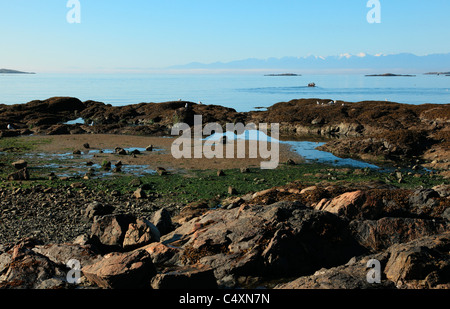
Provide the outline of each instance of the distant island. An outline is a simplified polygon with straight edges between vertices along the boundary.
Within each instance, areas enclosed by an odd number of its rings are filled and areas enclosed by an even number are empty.
[[[429,72],[424,74],[425,75],[444,75],[449,76],[450,74],[450,72]]]
[[[379,76],[384,77],[414,77],[417,75],[408,75],[396,74],[390,73],[386,73],[384,74],[378,74],[366,75],[364,76],[371,77],[381,77]]]
[[[301,76],[300,74],[288,73],[282,73],[280,74],[268,74],[264,76]]]
[[[0,74],[36,74],[33,72],[24,72],[15,70],[7,69],[0,69]]]

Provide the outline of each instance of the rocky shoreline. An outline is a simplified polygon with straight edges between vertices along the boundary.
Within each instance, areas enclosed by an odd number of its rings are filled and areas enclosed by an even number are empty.
[[[119,108],[93,101],[82,102],[74,98],[52,98],[13,106],[0,105],[0,139],[33,134],[47,136],[98,134],[112,134],[142,136],[167,136],[176,122],[192,123],[193,115],[203,115],[203,122],[236,123],[280,123],[282,134],[299,137],[305,135],[330,138],[323,148],[333,153],[372,161],[432,168],[442,177],[444,183],[427,187],[401,188],[391,183],[374,181],[354,182],[325,180],[314,183],[296,181],[262,190],[221,196],[214,208],[205,199],[190,203],[175,203],[156,193],[147,194],[139,180],[130,186],[137,190],[132,194],[121,194],[118,190],[98,191],[80,181],[59,182],[57,186],[31,180],[5,181],[0,190],[0,289],[80,289],[84,288],[117,289],[125,288],[162,289],[235,289],[239,288],[298,289],[450,289],[450,185],[447,180],[449,168],[449,104],[412,106],[387,102],[365,102],[353,103],[311,99],[276,104],[265,111],[242,113],[224,107],[203,105],[190,102],[144,103]],[[368,277],[373,260],[380,264],[379,281],[371,282]],[[84,124],[63,124],[82,117]],[[68,261],[79,262],[78,274]],[[27,173],[27,166],[17,166],[21,173]],[[14,147],[2,151],[14,154]],[[70,280],[75,273],[75,283]]]
[[[170,136],[172,126],[178,122],[192,124],[194,115],[202,115],[204,124],[214,122],[224,125],[228,123],[280,123],[280,134],[293,137],[318,137],[331,139],[323,149],[331,152],[338,156],[352,157],[375,162],[402,162],[411,166],[419,164],[429,168],[440,170],[448,174],[450,141],[450,104],[435,104],[409,105],[390,102],[368,101],[354,103],[319,99],[304,99],[274,104],[266,110],[239,113],[232,109],[220,106],[199,104],[182,101],[159,103],[143,103],[125,106],[113,106],[99,102],[91,101],[82,102],[75,98],[56,98],[39,101],[33,101],[25,104],[9,105],[0,105],[0,137],[27,135],[96,134],[120,134],[150,136]],[[74,119],[82,119],[85,124],[64,124]],[[7,125],[12,125],[13,130],[8,130]]]
[[[222,208],[210,209],[202,203],[193,203],[182,208],[175,216],[165,208],[152,207],[148,202],[132,206],[123,199],[102,198],[81,192],[66,195],[59,192],[2,192],[2,197],[11,194],[17,199],[39,199],[44,204],[43,193],[56,203],[52,206],[36,205],[31,215],[42,220],[42,227],[61,235],[61,242],[47,242],[42,239],[30,237],[0,245],[0,287],[5,288],[142,288],[167,289],[230,288],[321,289],[325,288],[342,289],[450,289],[450,233],[450,185],[442,185],[429,189],[407,190],[375,183],[359,184],[320,184],[310,187],[294,181],[288,185],[224,200]],[[68,261],[74,259],[81,262],[80,282],[74,285],[67,282]],[[376,259],[382,268],[380,283],[367,282],[367,262]],[[26,216],[27,209],[16,209],[15,215]],[[53,207],[61,207],[64,211],[54,211]]]

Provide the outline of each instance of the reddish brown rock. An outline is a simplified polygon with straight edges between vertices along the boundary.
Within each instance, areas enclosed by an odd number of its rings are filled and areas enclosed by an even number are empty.
[[[157,228],[153,224],[146,220],[141,218],[142,219],[137,219],[135,223],[130,223],[127,231],[124,236],[122,247],[126,250],[130,250],[136,248],[141,247],[148,244],[152,242],[158,242],[160,238],[160,234]]]
[[[175,257],[180,254],[181,250],[175,247],[169,246],[167,246],[159,242],[155,242],[141,248],[139,249],[145,250],[151,255],[153,263],[156,264],[163,264],[167,262],[167,263]]]
[[[325,211],[339,215],[349,216],[350,217],[358,211],[358,208],[362,203],[365,197],[363,192],[358,190],[358,191],[351,192],[345,193],[331,200],[323,199],[314,207],[317,210]]]
[[[450,233],[448,232],[442,234],[420,238],[408,243],[400,244],[395,245],[389,248],[390,257],[386,265],[385,270],[387,278],[395,283],[398,288],[450,288]]]
[[[53,262],[65,266],[70,260],[74,259],[80,262],[81,266],[87,266],[96,262],[102,257],[96,253],[92,249],[90,245],[82,245],[66,243],[64,244],[58,244],[40,245],[36,246],[32,249],[33,251],[49,258]]]
[[[151,257],[144,249],[126,253],[111,253],[103,257],[103,259],[96,263],[82,268],[83,273],[89,281],[100,287],[108,289],[130,289],[149,288],[152,279],[156,273],[156,270],[152,262]]]
[[[215,269],[216,277],[221,282],[230,276],[236,278],[240,276],[259,276],[263,274],[270,276],[283,276],[313,272],[321,267],[337,265],[346,261],[352,256],[362,253],[361,248],[351,237],[346,230],[346,223],[338,217],[332,214],[304,207],[300,204],[292,202],[281,202],[268,205],[255,205],[242,208],[234,208],[229,210],[221,209],[210,211],[197,219],[187,222],[172,232],[162,237],[162,241],[167,245],[171,244],[183,250],[180,260],[185,266],[200,263],[211,266]],[[231,279],[226,285],[233,284]]]

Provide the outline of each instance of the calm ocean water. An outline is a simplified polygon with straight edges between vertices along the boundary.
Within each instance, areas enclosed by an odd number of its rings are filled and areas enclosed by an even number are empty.
[[[181,74],[177,75],[161,74],[48,74],[23,75],[2,74],[0,78],[0,103],[5,104],[25,103],[37,99],[45,99],[55,96],[73,96],[83,101],[94,100],[118,106],[146,102],[162,102],[182,99],[188,101],[219,105],[233,108],[240,112],[252,110],[256,107],[268,107],[279,102],[303,98],[315,98],[356,102],[366,100],[384,100],[412,104],[435,103],[450,103],[450,76],[420,75],[413,77],[366,77],[362,75],[314,75],[292,76],[264,76],[264,74],[245,74],[237,75],[215,74],[202,75],[198,74]],[[312,82],[316,83],[317,88],[308,88],[307,84]]]

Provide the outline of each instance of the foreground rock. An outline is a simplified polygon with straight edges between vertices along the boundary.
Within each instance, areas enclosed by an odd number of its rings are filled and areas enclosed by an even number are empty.
[[[407,243],[394,245],[383,253],[359,258],[354,258],[344,265],[329,269],[322,269],[310,276],[301,277],[288,283],[277,285],[277,289],[345,289],[376,288],[429,289],[433,288],[440,289],[450,289],[450,258],[449,254],[450,244],[450,232],[443,234],[420,238]],[[379,282],[368,282],[367,277],[370,267],[370,260],[379,261],[382,268]]]
[[[286,289],[431,289],[450,288],[450,222],[446,215],[450,207],[450,202],[444,186],[427,189],[407,190],[375,183],[317,184],[313,186],[294,182],[285,186],[232,198],[225,208],[211,209],[202,206],[206,201],[195,203],[179,214],[174,227],[163,208],[150,220],[130,214],[116,212],[114,208],[99,207],[97,203],[85,207],[83,218],[92,224],[90,233],[71,242],[47,244],[31,239],[0,246],[0,288],[52,288],[93,287],[109,289],[122,288],[184,289],[209,288],[253,288],[260,287]],[[67,274],[72,270],[67,264],[72,258],[80,262],[80,281],[75,286],[67,281]],[[376,262],[380,271],[377,276],[373,276]]]
[[[99,262],[82,268],[82,271],[88,280],[102,288],[115,289],[131,289],[148,288],[153,277],[156,273],[156,271],[149,254],[144,250],[124,253],[111,253],[104,256]]]

